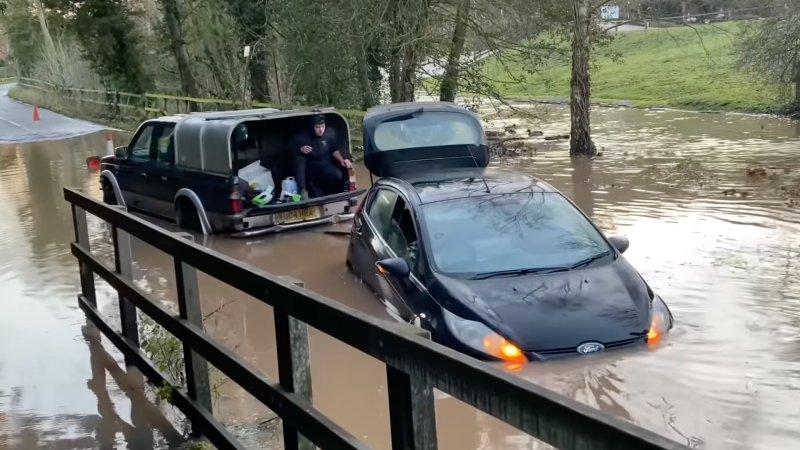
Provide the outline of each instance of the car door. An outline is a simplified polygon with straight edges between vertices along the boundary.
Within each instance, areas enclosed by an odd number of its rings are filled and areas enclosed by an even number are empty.
[[[403,318],[410,321],[422,313],[428,313],[433,303],[423,282],[424,263],[424,255],[420,247],[419,232],[410,206],[402,195],[399,195],[395,202],[386,232],[383,236],[387,250],[383,256],[385,258],[399,257],[405,260],[410,270],[410,274],[405,277],[396,277],[390,274],[379,274],[390,286],[393,294],[409,311],[409,316]]]
[[[146,200],[147,182],[147,170],[150,164],[152,152],[154,148],[153,135],[157,126],[157,122],[147,122],[139,128],[126,150],[127,158],[119,162],[119,171],[116,176],[126,204],[135,209],[147,210],[147,205],[142,202]]]
[[[401,296],[394,289],[389,281],[384,277],[378,274],[375,263],[381,259],[391,257],[392,253],[385,240],[394,208],[400,195],[397,191],[384,187],[380,187],[368,199],[365,212],[354,224],[354,231],[358,237],[354,243],[354,257],[351,262],[364,281],[371,287],[390,308],[390,313],[404,319],[413,315]]]
[[[160,215],[171,219],[174,218],[174,201],[175,195],[180,187],[176,173],[174,145],[174,123],[160,123],[155,131],[153,140],[155,149],[148,173],[149,182],[148,189],[148,197],[152,198],[153,209]]]

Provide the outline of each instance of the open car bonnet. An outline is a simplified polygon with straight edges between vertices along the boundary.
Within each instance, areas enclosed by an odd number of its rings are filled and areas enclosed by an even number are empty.
[[[449,169],[462,169],[485,168],[489,162],[489,154],[484,129],[478,116],[465,108],[447,102],[414,102],[380,106],[369,110],[364,118],[364,162],[369,171],[376,176],[405,178],[410,175]]]

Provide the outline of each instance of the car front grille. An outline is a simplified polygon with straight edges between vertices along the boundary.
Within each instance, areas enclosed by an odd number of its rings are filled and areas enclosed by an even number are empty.
[[[568,348],[547,349],[531,352],[526,352],[529,359],[534,360],[551,359],[557,357],[574,355],[578,354],[577,347],[570,347]],[[623,340],[608,342],[600,342],[604,345],[605,350],[616,349],[645,342],[645,336],[639,336]]]

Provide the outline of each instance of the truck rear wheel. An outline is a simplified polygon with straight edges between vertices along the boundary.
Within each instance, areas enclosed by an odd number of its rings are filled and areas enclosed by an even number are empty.
[[[182,198],[178,202],[176,209],[176,222],[179,227],[190,230],[200,232],[202,231],[202,227],[200,221],[198,212],[194,205],[187,199]]]

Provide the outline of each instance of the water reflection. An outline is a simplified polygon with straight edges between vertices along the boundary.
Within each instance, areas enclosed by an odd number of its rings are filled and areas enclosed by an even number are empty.
[[[68,206],[62,200],[61,186],[65,183],[84,188],[98,181],[95,175],[88,175],[79,164],[103,139],[98,136],[67,142],[14,146],[4,145],[0,150],[3,164],[0,168],[0,207],[7,213],[0,215],[0,282],[3,292],[0,302],[0,356],[0,448],[87,448],[99,445],[121,448],[165,448],[179,444],[183,439],[136,381],[119,368],[120,359],[109,355],[97,339],[82,336],[83,313],[78,310],[75,295],[79,289],[76,269],[69,251],[69,242],[72,238],[72,222]]]
[[[571,179],[572,183],[572,199],[581,209],[587,216],[592,217],[594,214],[594,202],[592,190],[592,171],[593,159],[581,156],[571,157],[572,171]]]

